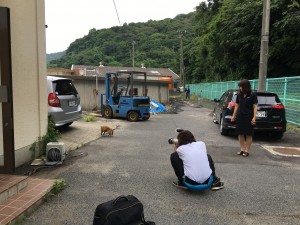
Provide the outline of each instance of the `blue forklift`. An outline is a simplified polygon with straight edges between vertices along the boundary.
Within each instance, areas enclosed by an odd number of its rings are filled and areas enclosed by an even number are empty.
[[[110,72],[105,74],[105,94],[100,94],[101,96],[100,104],[102,116],[109,119],[112,118],[126,118],[131,122],[135,122],[139,120],[148,120],[150,117],[150,99],[147,95],[148,90],[147,87],[147,77],[145,72],[131,71],[120,71],[116,72]],[[105,95],[105,103],[103,100],[104,95]],[[139,96],[139,90],[142,93]]]

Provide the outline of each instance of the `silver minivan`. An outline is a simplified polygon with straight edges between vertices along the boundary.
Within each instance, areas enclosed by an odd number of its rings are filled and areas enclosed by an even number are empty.
[[[48,115],[52,117],[56,127],[63,126],[70,126],[73,122],[82,118],[82,109],[80,103],[80,97],[71,79],[59,77],[51,76],[47,76],[48,103]]]

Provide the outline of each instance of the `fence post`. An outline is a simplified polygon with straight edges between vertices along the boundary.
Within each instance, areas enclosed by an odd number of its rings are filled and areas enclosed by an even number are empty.
[[[285,77],[284,82],[284,90],[283,97],[284,107],[286,104],[286,98],[287,84],[287,77]]]

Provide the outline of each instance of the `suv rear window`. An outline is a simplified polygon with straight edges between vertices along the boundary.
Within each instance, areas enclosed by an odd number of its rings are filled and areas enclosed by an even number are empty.
[[[54,88],[56,95],[77,95],[78,93],[71,80],[58,80],[53,82]]]
[[[258,94],[257,97],[259,106],[260,105],[276,105],[281,102],[280,101],[278,97],[276,96],[278,95],[273,94],[261,95],[263,94]]]

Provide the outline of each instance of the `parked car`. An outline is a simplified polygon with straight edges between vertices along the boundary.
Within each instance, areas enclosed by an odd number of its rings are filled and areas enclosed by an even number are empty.
[[[257,113],[256,118],[256,124],[254,127],[254,132],[262,132],[267,133],[274,137],[278,139],[282,138],[283,134],[286,130],[286,122],[285,110],[284,106],[281,102],[277,94],[269,92],[263,92],[253,91],[253,93],[257,95],[258,103]],[[228,134],[230,130],[235,130],[236,127],[234,121],[232,124],[231,119],[234,109],[237,96],[239,90],[228,90],[218,99],[213,99],[216,103],[213,112],[212,116],[213,122],[220,125],[220,134],[224,135]]]
[[[51,76],[47,76],[48,103],[48,113],[52,118],[54,122],[56,127],[63,126],[70,126],[73,122],[82,118],[82,109],[80,103],[80,97],[71,79],[64,78]]]

